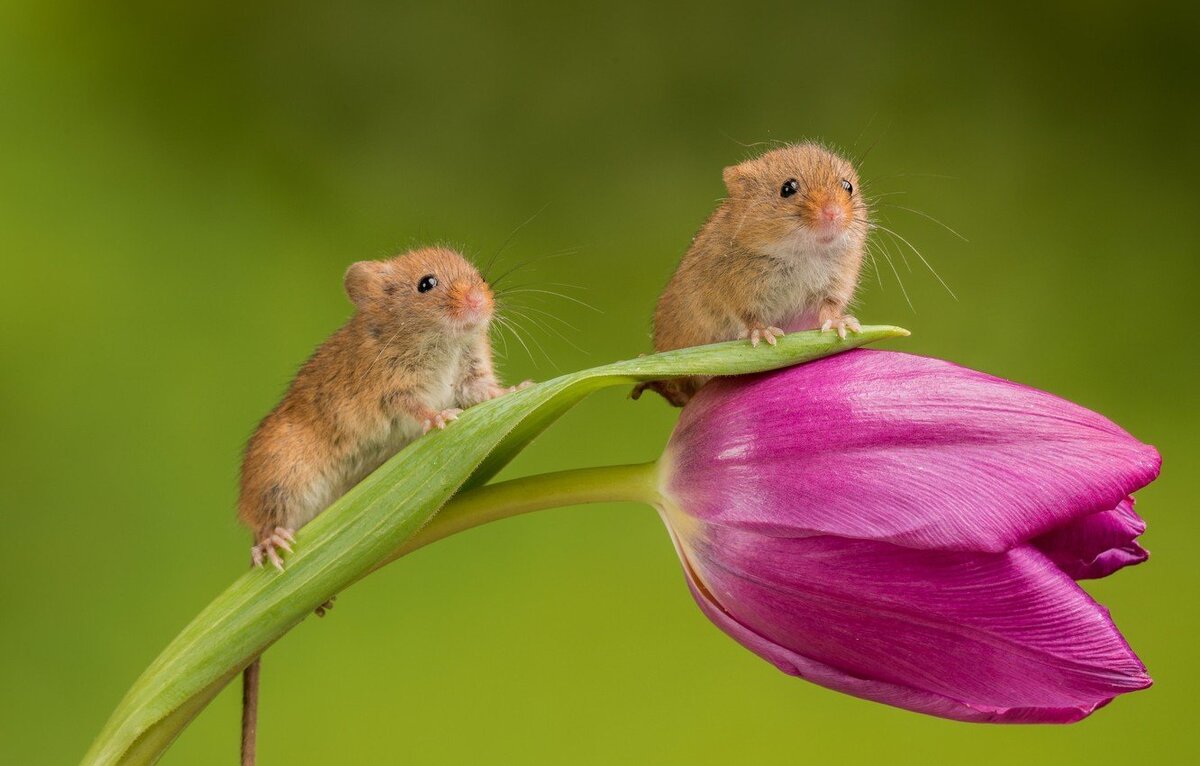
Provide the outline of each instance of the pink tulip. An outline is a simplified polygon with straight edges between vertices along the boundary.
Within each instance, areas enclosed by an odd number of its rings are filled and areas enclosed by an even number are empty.
[[[774,373],[711,382],[686,406],[661,463],[663,511],[698,606],[726,633],[785,672],[860,697],[946,718],[991,722],[1069,722],[1081,719],[1119,694],[1148,687],[1152,680],[1109,616],[1074,580],[1107,575],[1148,555],[1134,539],[1145,530],[1129,495],[1158,476],[1160,456],[1104,417],[1046,393],[941,361],[899,353],[857,350]]]

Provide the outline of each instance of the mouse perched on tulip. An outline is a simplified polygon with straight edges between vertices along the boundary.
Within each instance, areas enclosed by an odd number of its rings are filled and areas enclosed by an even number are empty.
[[[394,454],[431,428],[445,428],[463,409],[511,391],[496,380],[488,331],[494,310],[493,293],[476,268],[454,250],[436,247],[415,250],[384,261],[365,261],[352,264],[345,276],[345,289],[356,310],[350,320],[321,345],[299,371],[282,400],[260,424],[244,451],[238,516],[256,537],[251,556],[255,566],[267,561],[282,570],[279,548],[290,552],[295,532]]]
[[[861,330],[859,322],[846,312],[856,290],[869,228],[868,207],[859,190],[857,173],[849,161],[815,143],[784,146],[724,170],[724,181],[729,194],[698,232],[658,302],[653,321],[654,345],[656,352],[747,337],[754,346],[763,341],[772,346],[785,331],[812,329],[837,332],[840,337]],[[645,387],[656,390],[675,406],[683,406],[707,379],[694,377],[639,385],[632,394],[636,399]]]

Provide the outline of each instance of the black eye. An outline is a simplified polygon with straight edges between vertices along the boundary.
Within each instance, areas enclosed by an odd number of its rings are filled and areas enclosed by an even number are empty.
[[[426,275],[420,279],[417,286],[418,292],[425,293],[431,290],[438,285],[438,279],[433,275]]]
[[[842,179],[841,184],[842,188],[849,194],[853,194],[853,186],[848,180]]]
[[[782,186],[780,192],[781,197],[786,198],[794,195],[798,190],[798,181],[795,179],[788,179]]]

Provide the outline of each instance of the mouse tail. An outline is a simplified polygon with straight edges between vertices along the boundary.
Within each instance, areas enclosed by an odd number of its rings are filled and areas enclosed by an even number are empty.
[[[242,766],[254,766],[256,759],[256,745],[259,680],[261,661],[261,656],[255,658],[245,669],[243,673],[241,757]]]

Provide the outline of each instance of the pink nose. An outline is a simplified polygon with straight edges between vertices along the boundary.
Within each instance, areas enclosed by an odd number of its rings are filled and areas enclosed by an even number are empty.
[[[477,289],[472,289],[466,293],[463,299],[465,306],[474,311],[479,311],[485,306],[485,299],[483,293]]]
[[[842,211],[840,207],[833,205],[826,205],[822,210],[822,218],[827,222],[831,223],[840,219],[842,215]]]

